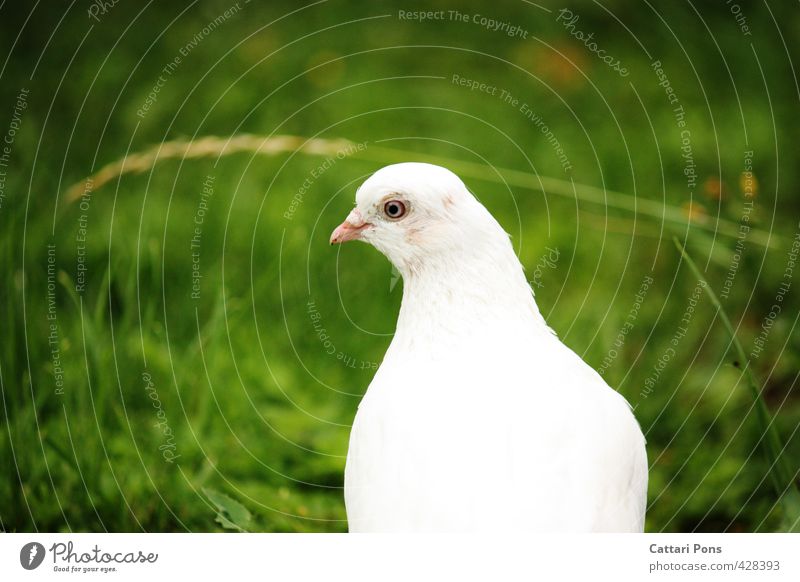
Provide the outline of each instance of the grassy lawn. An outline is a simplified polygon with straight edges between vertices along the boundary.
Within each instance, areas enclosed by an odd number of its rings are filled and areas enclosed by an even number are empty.
[[[0,252],[6,272],[0,292],[2,411],[0,415],[0,529],[8,531],[214,531],[239,527],[252,531],[346,531],[342,485],[350,422],[392,336],[403,287],[385,259],[367,245],[328,246],[328,235],[349,211],[358,183],[385,163],[431,160],[454,169],[510,233],[550,327],[630,401],[647,437],[650,472],[648,531],[776,531],[793,519],[778,503],[743,365],[751,368],[786,448],[784,455],[794,472],[800,458],[800,426],[797,249],[800,215],[795,123],[799,95],[789,56],[800,63],[790,36],[800,23],[796,10],[741,2],[750,36],[726,6],[585,4],[569,10],[520,2],[460,3],[460,17],[441,1],[419,6],[334,1],[307,5],[224,0],[186,5],[120,3],[106,9],[46,7],[0,6],[0,54],[9,56],[0,75],[0,139],[12,137],[0,169]],[[671,241],[681,240],[722,302],[748,358],[741,363],[715,309]],[[407,16],[416,10],[444,10],[439,20]],[[102,168],[128,156],[115,170]]]

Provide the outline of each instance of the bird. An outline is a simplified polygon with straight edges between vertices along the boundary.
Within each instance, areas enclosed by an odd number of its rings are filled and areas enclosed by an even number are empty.
[[[508,234],[454,172],[428,163],[409,162],[385,166],[366,179],[356,192],[355,207],[330,236],[331,245],[360,240],[380,251],[402,275],[403,293],[395,332],[383,359],[358,406],[351,429],[344,476],[345,503],[349,532],[642,532],[644,528],[648,474],[645,438],[628,402],[572,350],[561,342],[542,316]]]

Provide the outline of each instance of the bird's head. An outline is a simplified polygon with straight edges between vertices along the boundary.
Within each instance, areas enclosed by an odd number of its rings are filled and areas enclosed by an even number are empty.
[[[468,190],[462,181],[453,172],[441,167],[424,163],[401,163],[382,168],[365,181],[357,191],[356,206],[341,225],[334,230],[330,239],[332,245],[356,239],[367,242],[383,253],[404,275],[442,262],[457,261],[464,252],[472,256],[481,254],[487,246],[498,245],[505,249],[511,249],[508,237],[498,223]]]

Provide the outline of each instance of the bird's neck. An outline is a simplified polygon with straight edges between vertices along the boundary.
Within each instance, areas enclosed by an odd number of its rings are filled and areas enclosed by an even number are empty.
[[[471,249],[468,256],[446,255],[411,268],[401,269],[404,280],[403,298],[394,343],[399,347],[423,346],[427,350],[431,345],[452,344],[479,341],[491,341],[499,335],[538,333],[551,334],[535,302],[531,289],[520,264],[510,245],[499,249]]]

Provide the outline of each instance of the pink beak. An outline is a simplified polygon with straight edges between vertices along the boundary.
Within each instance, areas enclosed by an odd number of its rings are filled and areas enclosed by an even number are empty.
[[[330,239],[330,244],[338,244],[353,240],[357,240],[361,238],[361,232],[372,225],[364,221],[360,212],[355,208],[348,216],[343,223],[338,226],[333,232]]]

